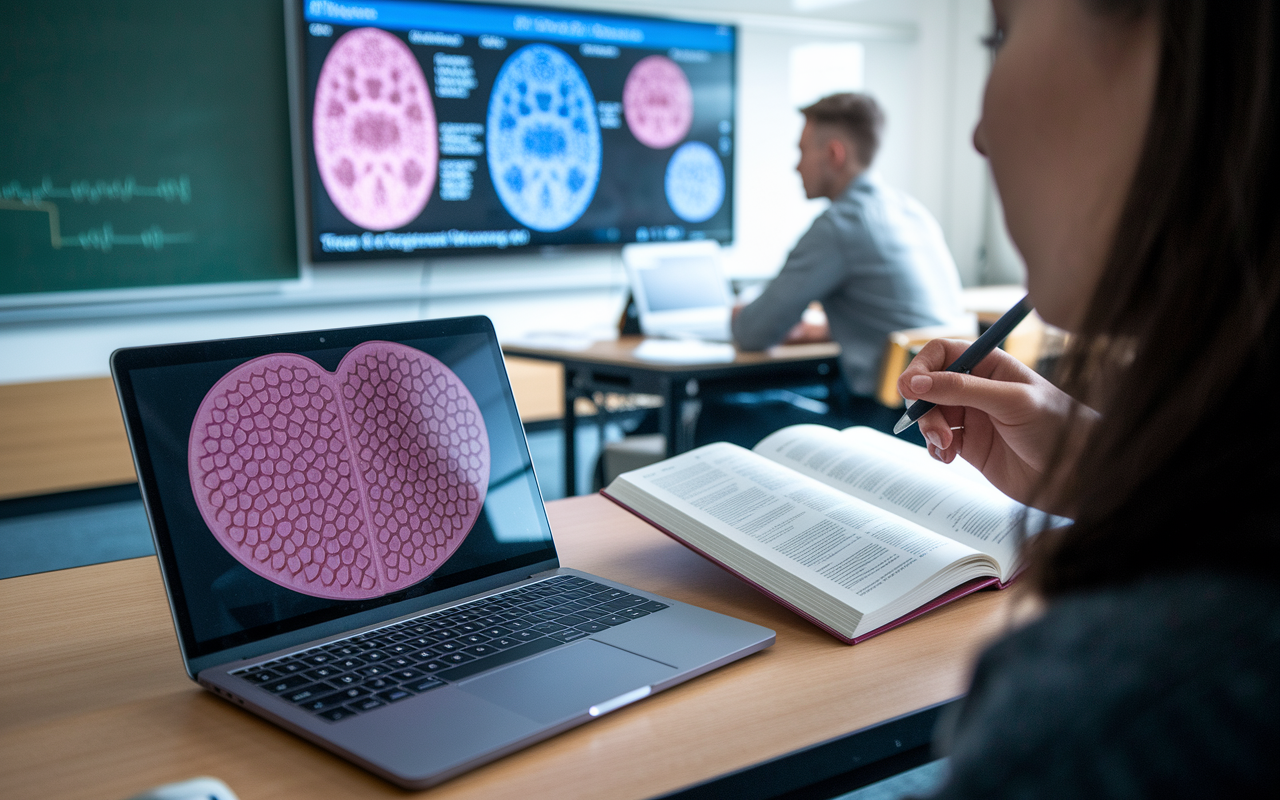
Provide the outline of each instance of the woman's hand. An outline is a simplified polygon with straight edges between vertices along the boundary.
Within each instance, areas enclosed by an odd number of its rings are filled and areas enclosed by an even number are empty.
[[[918,421],[931,456],[949,464],[958,454],[979,469],[995,486],[1017,501],[1030,502],[1076,401],[1001,349],[994,350],[969,375],[944,371],[970,344],[963,341],[939,339],[927,343],[898,380],[898,391],[909,400],[925,400],[938,405]],[[1058,513],[1069,513],[1056,498],[1039,498],[1037,505]],[[1096,412],[1082,407],[1080,411],[1086,424],[1096,418]]]

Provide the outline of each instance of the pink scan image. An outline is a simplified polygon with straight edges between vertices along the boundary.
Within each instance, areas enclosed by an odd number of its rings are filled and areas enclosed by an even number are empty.
[[[191,487],[202,516],[217,541],[245,567],[276,584],[308,595],[347,600],[375,598],[410,586],[428,577],[458,549],[480,515],[489,484],[490,454],[487,431],[477,403],[461,380],[440,361],[416,349],[390,342],[367,342],[348,351],[333,374],[301,355],[281,353],[256,358],[231,370],[212,387],[201,403],[190,432],[188,453]]]
[[[630,71],[623,87],[623,108],[628,127],[637,140],[650,148],[661,149],[674,145],[683,139],[690,129],[693,118],[693,94],[688,78],[678,64],[666,56],[652,55],[640,60]]]
[[[322,64],[314,101],[313,134],[316,162],[324,187],[339,211],[352,223],[371,230],[388,230],[403,226],[418,216],[426,205],[434,188],[438,159],[436,118],[426,79],[408,45],[394,35],[375,28],[361,28],[347,32],[337,40]]]

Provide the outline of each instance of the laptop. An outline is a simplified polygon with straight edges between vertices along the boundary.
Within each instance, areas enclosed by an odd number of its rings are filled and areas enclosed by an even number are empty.
[[[713,240],[663,243],[629,244],[623,247],[622,253],[638,315],[641,331],[647,336],[725,342],[732,341],[730,326],[733,297],[722,267],[720,245]]]
[[[117,350],[110,360],[186,670],[204,688],[405,788],[424,788],[769,646],[774,631],[561,566],[494,331],[487,317],[470,317]]]

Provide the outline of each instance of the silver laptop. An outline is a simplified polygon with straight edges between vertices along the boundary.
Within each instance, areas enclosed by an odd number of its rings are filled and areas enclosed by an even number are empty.
[[[720,246],[713,240],[629,245],[624,246],[622,255],[638,313],[641,330],[647,336],[727,342],[732,340],[730,325],[733,298],[722,266]]]
[[[497,341],[488,318],[466,318],[118,350],[112,367],[186,669],[205,688],[406,788],[425,787],[762,649],[775,641],[771,630],[560,566]]]

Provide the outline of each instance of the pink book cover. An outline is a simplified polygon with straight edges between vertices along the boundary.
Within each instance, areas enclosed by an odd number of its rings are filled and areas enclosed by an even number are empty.
[[[989,588],[1002,589],[1007,586],[994,577],[976,578],[959,585],[904,615],[876,629],[852,638],[845,636],[803,610],[683,539],[682,537],[643,515],[602,489],[600,494],[686,547],[734,575],[764,595],[825,631],[845,644],[854,645],[897,627],[941,606],[978,591]]]

